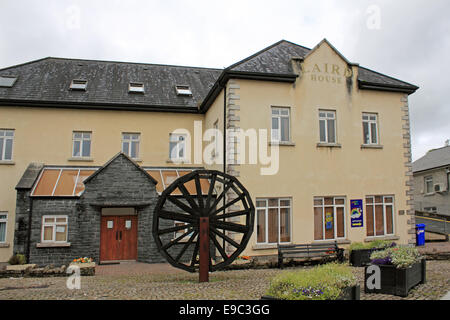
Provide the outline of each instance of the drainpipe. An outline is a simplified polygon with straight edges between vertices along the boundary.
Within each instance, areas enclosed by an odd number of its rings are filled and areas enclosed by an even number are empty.
[[[226,106],[227,96],[226,98],[227,92],[227,83],[226,81],[223,87],[224,91],[224,98],[223,105],[224,103],[223,110],[223,118],[224,116],[223,123],[223,128],[224,126],[223,135],[223,173],[226,174],[226,123],[226,117],[227,113],[226,110]],[[224,215],[226,211],[225,207],[226,203],[226,195],[224,195],[223,199],[223,203],[224,209],[223,208],[223,213]],[[223,248],[225,248],[226,242],[225,244],[225,239],[223,239]],[[225,221],[225,219],[222,220]],[[225,184],[224,187],[225,189]]]
[[[32,216],[33,204],[33,200],[30,196],[29,198],[30,200],[28,218],[28,231],[27,240],[26,255],[26,259],[27,263],[30,263],[30,256],[31,238],[31,234]]]

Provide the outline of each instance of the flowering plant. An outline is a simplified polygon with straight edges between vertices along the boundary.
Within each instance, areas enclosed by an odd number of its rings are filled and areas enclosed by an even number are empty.
[[[250,260],[252,259],[248,256],[237,256],[239,257],[236,259],[240,260],[238,259],[245,260]]]
[[[73,262],[76,263],[89,263],[93,262],[93,259],[92,258],[84,257],[82,258],[74,259]]]
[[[399,246],[395,247],[391,247],[381,251],[377,251],[372,253],[370,257],[371,263],[381,265],[393,265],[399,268],[407,268],[411,266],[420,261],[422,257],[416,248],[412,247]]]

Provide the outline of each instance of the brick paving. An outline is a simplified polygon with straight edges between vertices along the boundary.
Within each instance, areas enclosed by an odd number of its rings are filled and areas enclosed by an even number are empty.
[[[138,263],[98,266],[96,277],[81,277],[81,290],[69,290],[66,286],[66,278],[38,278],[0,279],[0,300],[39,299],[50,299],[54,300],[67,299],[87,299],[91,300],[106,299],[161,299],[165,300],[198,299],[232,300],[241,299],[259,299],[267,290],[271,278],[283,271],[276,269],[260,269],[213,272],[210,276],[210,282],[198,284],[198,274],[192,274],[176,269],[166,264],[160,264],[154,265]],[[412,290],[407,298],[403,298],[390,295],[372,294],[365,295],[363,288],[363,276],[364,268],[353,268],[361,284],[361,300],[440,300],[450,289],[450,260],[427,261],[427,283],[419,286]],[[286,268],[290,270],[311,267]]]

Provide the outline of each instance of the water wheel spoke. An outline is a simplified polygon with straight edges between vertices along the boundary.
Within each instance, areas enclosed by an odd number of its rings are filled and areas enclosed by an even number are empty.
[[[194,230],[193,228],[189,228],[185,233],[175,239],[174,239],[167,243],[163,246],[161,248],[162,250],[166,250],[173,246],[174,245],[178,243],[187,236]]]
[[[191,223],[195,222],[196,218],[191,215],[186,215],[186,214],[169,211],[165,210],[161,210],[160,213],[159,217],[162,218],[166,219],[171,220],[182,222]]]
[[[246,209],[248,210],[242,210],[234,212],[226,213],[225,214],[212,216],[210,219],[213,220],[223,219],[230,218],[238,216],[246,215],[249,213],[250,209]]]
[[[210,230],[217,235],[222,238],[226,241],[232,245],[236,248],[239,248],[240,246],[240,244],[236,242],[232,239],[223,233],[219,231],[212,227],[211,226]]]
[[[167,196],[167,200],[168,200],[186,212],[190,213],[190,214],[198,216],[199,214],[192,208],[178,200],[176,197],[169,195]]]
[[[198,213],[200,211],[199,206],[195,203],[194,198],[188,191],[184,185],[179,183],[178,188],[182,193],[184,197],[194,211]]]
[[[202,209],[204,208],[203,193],[201,187],[201,185],[199,175],[196,175],[195,178],[196,193],[197,193],[198,204],[201,210]]]
[[[224,189],[221,193],[216,199],[213,204],[210,208],[210,211],[212,211],[222,199],[226,194],[231,187],[232,186],[232,182],[230,180],[225,186],[224,184]]]
[[[217,176],[218,175],[214,174],[211,179],[209,188],[206,203],[205,208],[209,210],[210,208],[210,204],[211,200],[214,190],[214,188]]]
[[[181,251],[180,251],[175,259],[178,263],[179,261],[189,246],[190,246],[198,232],[199,231],[194,231],[189,239],[183,247]]]
[[[212,239],[215,246],[216,247],[223,258],[225,260],[229,259],[228,258],[228,255],[226,253],[224,249],[219,243],[213,233],[210,233],[209,236]]]
[[[245,195],[244,194],[240,194],[238,197],[227,203],[219,209],[218,209],[211,213],[212,216],[217,214],[218,213],[224,210],[234,204],[243,199]]]
[[[167,234],[165,233],[175,232],[180,230],[187,229],[190,227],[192,227],[192,223],[191,225],[190,223],[185,225],[180,226],[176,226],[164,229],[161,229],[157,231],[158,235]]]
[[[199,250],[199,241],[197,241],[194,249],[192,258],[191,263],[191,265],[189,266],[193,267],[197,262],[197,257]]]

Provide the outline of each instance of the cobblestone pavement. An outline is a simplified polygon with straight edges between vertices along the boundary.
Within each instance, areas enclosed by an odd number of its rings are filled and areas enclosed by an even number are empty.
[[[154,299],[175,300],[188,299],[245,300],[258,299],[265,294],[271,278],[283,271],[276,269],[239,270],[215,272],[211,274],[209,283],[198,283],[198,275],[176,270],[167,265],[157,266],[158,272],[149,272],[145,265],[137,264],[131,267],[135,271],[131,274],[123,274],[123,272],[112,272],[110,266],[103,266],[94,277],[81,277],[81,290],[70,290],[66,288],[66,278],[38,278],[0,279],[0,300],[15,299],[52,299],[56,300],[65,299],[87,299],[91,300],[104,299]],[[450,260],[442,261],[427,261],[427,283],[419,286],[412,290],[406,300],[437,300],[444,296],[450,289]],[[388,295],[372,294],[368,295],[364,294],[363,277],[364,268],[353,268],[361,284],[361,300],[401,300],[405,298]],[[285,270],[290,270],[309,267],[286,268]],[[167,273],[162,272],[166,269]]]

